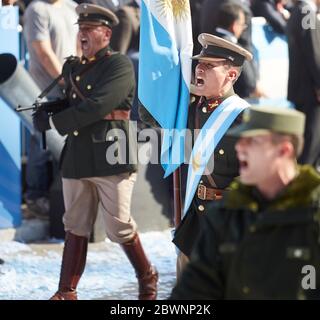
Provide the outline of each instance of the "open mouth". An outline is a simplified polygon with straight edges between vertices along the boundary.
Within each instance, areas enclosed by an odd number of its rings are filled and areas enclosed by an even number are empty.
[[[246,169],[248,166],[248,162],[244,160],[241,160],[239,161],[240,169]]]
[[[88,40],[84,38],[82,38],[81,41],[81,45],[83,49],[87,49],[88,47]]]
[[[199,87],[204,85],[204,80],[201,78],[196,78],[196,86]]]

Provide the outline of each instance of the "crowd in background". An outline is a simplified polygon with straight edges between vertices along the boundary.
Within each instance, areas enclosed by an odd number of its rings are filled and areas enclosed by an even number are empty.
[[[303,23],[304,13],[303,9],[306,4],[317,17],[320,0],[226,0],[190,0],[195,54],[201,52],[201,46],[197,40],[200,33],[209,33],[223,38],[252,52],[255,45],[252,39],[252,16],[263,16],[276,33],[287,36],[289,53],[288,99],[297,109],[305,114],[306,118],[305,142],[303,151],[297,161],[302,164],[309,164],[318,169],[320,156],[320,107],[320,81],[318,77],[320,70],[320,31],[318,19],[315,19],[313,28],[306,28]],[[28,70],[40,89],[44,90],[55,79],[61,74],[66,57],[73,55],[81,56],[77,26],[73,23],[78,19],[75,10],[77,4],[85,2],[100,5],[113,11],[119,19],[119,24],[113,28],[111,44],[112,49],[128,56],[133,62],[136,80],[138,79],[140,15],[140,0],[96,0],[91,1],[55,0],[34,0],[30,1],[14,0],[4,0],[3,5],[19,5],[20,19],[28,54]],[[26,171],[26,188],[23,199],[31,211],[43,218],[48,217],[50,205],[48,197],[50,172],[47,163],[52,160],[49,152],[41,149],[36,139],[31,136]],[[255,60],[247,60],[241,67],[241,74],[234,86],[234,91],[242,98],[260,98],[267,97],[259,79],[259,66]],[[50,92],[47,99],[54,100],[64,96],[64,80],[60,80],[59,85]],[[130,119],[139,121],[137,91]],[[57,163],[50,168],[57,174]]]
[[[62,0],[51,1],[41,0],[4,0],[2,5],[19,5],[20,23],[24,25],[24,35],[29,53],[29,66],[31,75],[42,90],[60,73],[65,57],[77,53],[76,44],[69,39],[76,36],[76,27],[71,33],[72,25],[71,21],[75,19],[76,15],[71,14],[77,3],[87,2],[100,5],[109,9],[116,13],[120,22],[118,26],[113,29],[111,47],[115,50],[128,55],[134,64],[136,77],[138,77],[140,17],[140,0],[88,0],[84,1]],[[298,31],[293,28],[287,28],[287,23],[290,18],[291,11],[295,9],[301,1],[279,0],[190,0],[194,46],[194,53],[199,52],[200,48],[197,38],[200,33],[210,33],[239,44],[251,52],[253,52],[251,17],[256,16],[263,16],[276,33],[287,34],[290,41]],[[30,152],[33,156],[27,170],[27,187],[25,199],[31,208],[41,214],[48,215],[49,205],[47,200],[48,180],[44,168],[49,156],[36,148],[35,143],[31,138]],[[259,84],[259,68],[256,61],[245,62],[241,76],[235,87],[235,92],[242,98],[254,97],[258,98],[266,97],[263,87]],[[317,126],[319,116],[312,113],[308,122],[307,138],[310,143],[309,149],[302,154],[302,162],[317,165],[319,150],[319,141],[312,132]],[[56,25],[47,23],[48,30],[44,30],[39,24],[45,25],[44,19],[49,19],[42,3],[51,9],[49,16],[56,15],[67,29],[69,33],[63,32],[60,23],[56,21]],[[131,118],[139,121],[138,108],[138,100],[136,96],[133,106]],[[312,45],[319,47],[319,43],[313,43],[309,49],[313,61],[317,62],[317,52],[312,49]],[[294,99],[290,90],[289,99],[299,107],[308,102]],[[289,81],[293,82],[298,76],[291,67]],[[43,30],[33,30],[38,26],[30,21],[39,19],[38,27]],[[51,98],[56,98],[60,94],[56,91],[51,93]],[[290,51],[291,59],[296,59],[296,54]],[[47,40],[43,42],[38,40],[42,37]],[[318,70],[319,66],[314,66],[314,70]],[[305,85],[311,87],[312,82]],[[73,42],[73,49],[69,46]],[[60,15],[59,10],[65,13]],[[317,99],[313,102],[317,104]]]

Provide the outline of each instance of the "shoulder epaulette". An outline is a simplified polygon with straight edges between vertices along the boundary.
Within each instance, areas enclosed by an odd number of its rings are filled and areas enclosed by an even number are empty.
[[[67,63],[71,63],[79,61],[81,59],[77,56],[71,55],[65,58],[65,59]]]

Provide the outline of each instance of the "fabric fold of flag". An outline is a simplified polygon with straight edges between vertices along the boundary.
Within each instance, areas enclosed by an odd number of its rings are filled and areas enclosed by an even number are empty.
[[[187,123],[189,96],[189,89],[191,77],[191,59],[193,46],[189,0],[141,0],[139,71],[138,96],[141,103],[151,114],[164,130],[161,158],[161,162],[165,170],[165,176],[170,175],[184,160],[184,144],[181,138]]]

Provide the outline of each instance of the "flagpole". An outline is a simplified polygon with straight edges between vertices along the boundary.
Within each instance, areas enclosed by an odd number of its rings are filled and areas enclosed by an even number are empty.
[[[180,167],[174,171],[173,174],[173,188],[174,200],[173,198],[174,204],[174,223],[175,229],[178,227],[181,221],[181,211],[182,205],[181,201],[180,182],[180,177],[181,173],[180,171]]]

